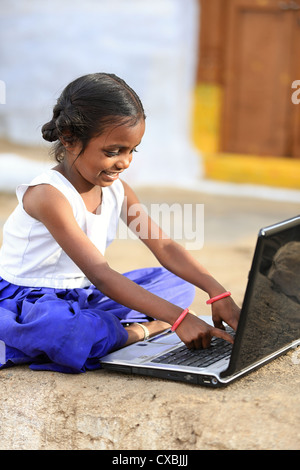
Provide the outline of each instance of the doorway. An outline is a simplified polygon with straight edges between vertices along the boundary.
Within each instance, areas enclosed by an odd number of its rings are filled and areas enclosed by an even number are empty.
[[[295,1],[259,0],[230,0],[227,4],[224,20],[226,27],[224,54],[223,85],[223,95],[221,120],[220,151],[227,152],[267,156],[280,156],[300,158],[300,139],[299,135],[300,115],[300,105],[295,105],[291,98],[293,93],[292,84],[295,80],[300,79],[300,0]]]

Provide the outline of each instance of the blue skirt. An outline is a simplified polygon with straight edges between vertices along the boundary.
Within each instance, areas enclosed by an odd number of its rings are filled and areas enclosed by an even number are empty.
[[[128,334],[124,327],[125,323],[148,321],[152,319],[139,312],[131,310],[108,298],[93,286],[73,289],[33,288],[14,285],[0,278],[0,338],[6,345],[6,364],[0,364],[0,368],[8,367],[17,364],[29,363],[32,370],[49,370],[67,373],[80,373],[90,370],[100,368],[99,359],[113,350],[121,348],[127,342]],[[185,309],[192,303],[194,296],[194,287],[163,268],[143,268],[123,274],[149,291]]]

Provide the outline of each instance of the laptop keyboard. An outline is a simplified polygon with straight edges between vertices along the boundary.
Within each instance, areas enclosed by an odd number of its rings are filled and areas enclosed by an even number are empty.
[[[215,362],[219,360],[227,357],[231,355],[232,344],[220,338],[214,337],[211,342],[211,346],[205,349],[191,350],[184,345],[180,347],[166,353],[152,360],[151,362],[156,363],[179,365],[189,366],[194,367],[206,367]]]

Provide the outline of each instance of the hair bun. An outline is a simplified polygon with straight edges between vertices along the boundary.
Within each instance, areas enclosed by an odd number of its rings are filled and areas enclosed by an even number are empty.
[[[45,140],[51,142],[58,140],[58,134],[55,121],[53,120],[52,120],[44,125],[43,124],[42,131],[42,135]]]

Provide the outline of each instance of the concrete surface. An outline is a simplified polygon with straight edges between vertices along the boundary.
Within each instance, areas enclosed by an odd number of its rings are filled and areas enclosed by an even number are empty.
[[[69,450],[136,450],[165,449],[169,450],[262,449],[300,449],[300,402],[299,398],[300,368],[296,350],[291,352],[223,389],[211,389],[158,379],[124,375],[101,370],[79,375],[67,375],[49,372],[33,372],[26,365],[0,371],[0,449]],[[160,191],[145,189],[138,191],[142,201],[147,204],[160,202],[203,203],[205,210],[205,240],[203,248],[193,253],[233,294],[238,304],[242,301],[258,228],[300,213],[300,203],[285,203],[257,199],[210,195],[194,192],[165,189]],[[108,249],[107,256],[112,266],[122,272],[142,266],[156,265],[156,262],[140,243],[130,240],[118,240]],[[0,200],[2,223],[15,203],[13,196],[1,195]],[[192,308],[200,314],[209,314],[209,307],[205,305],[206,295],[198,291]]]

